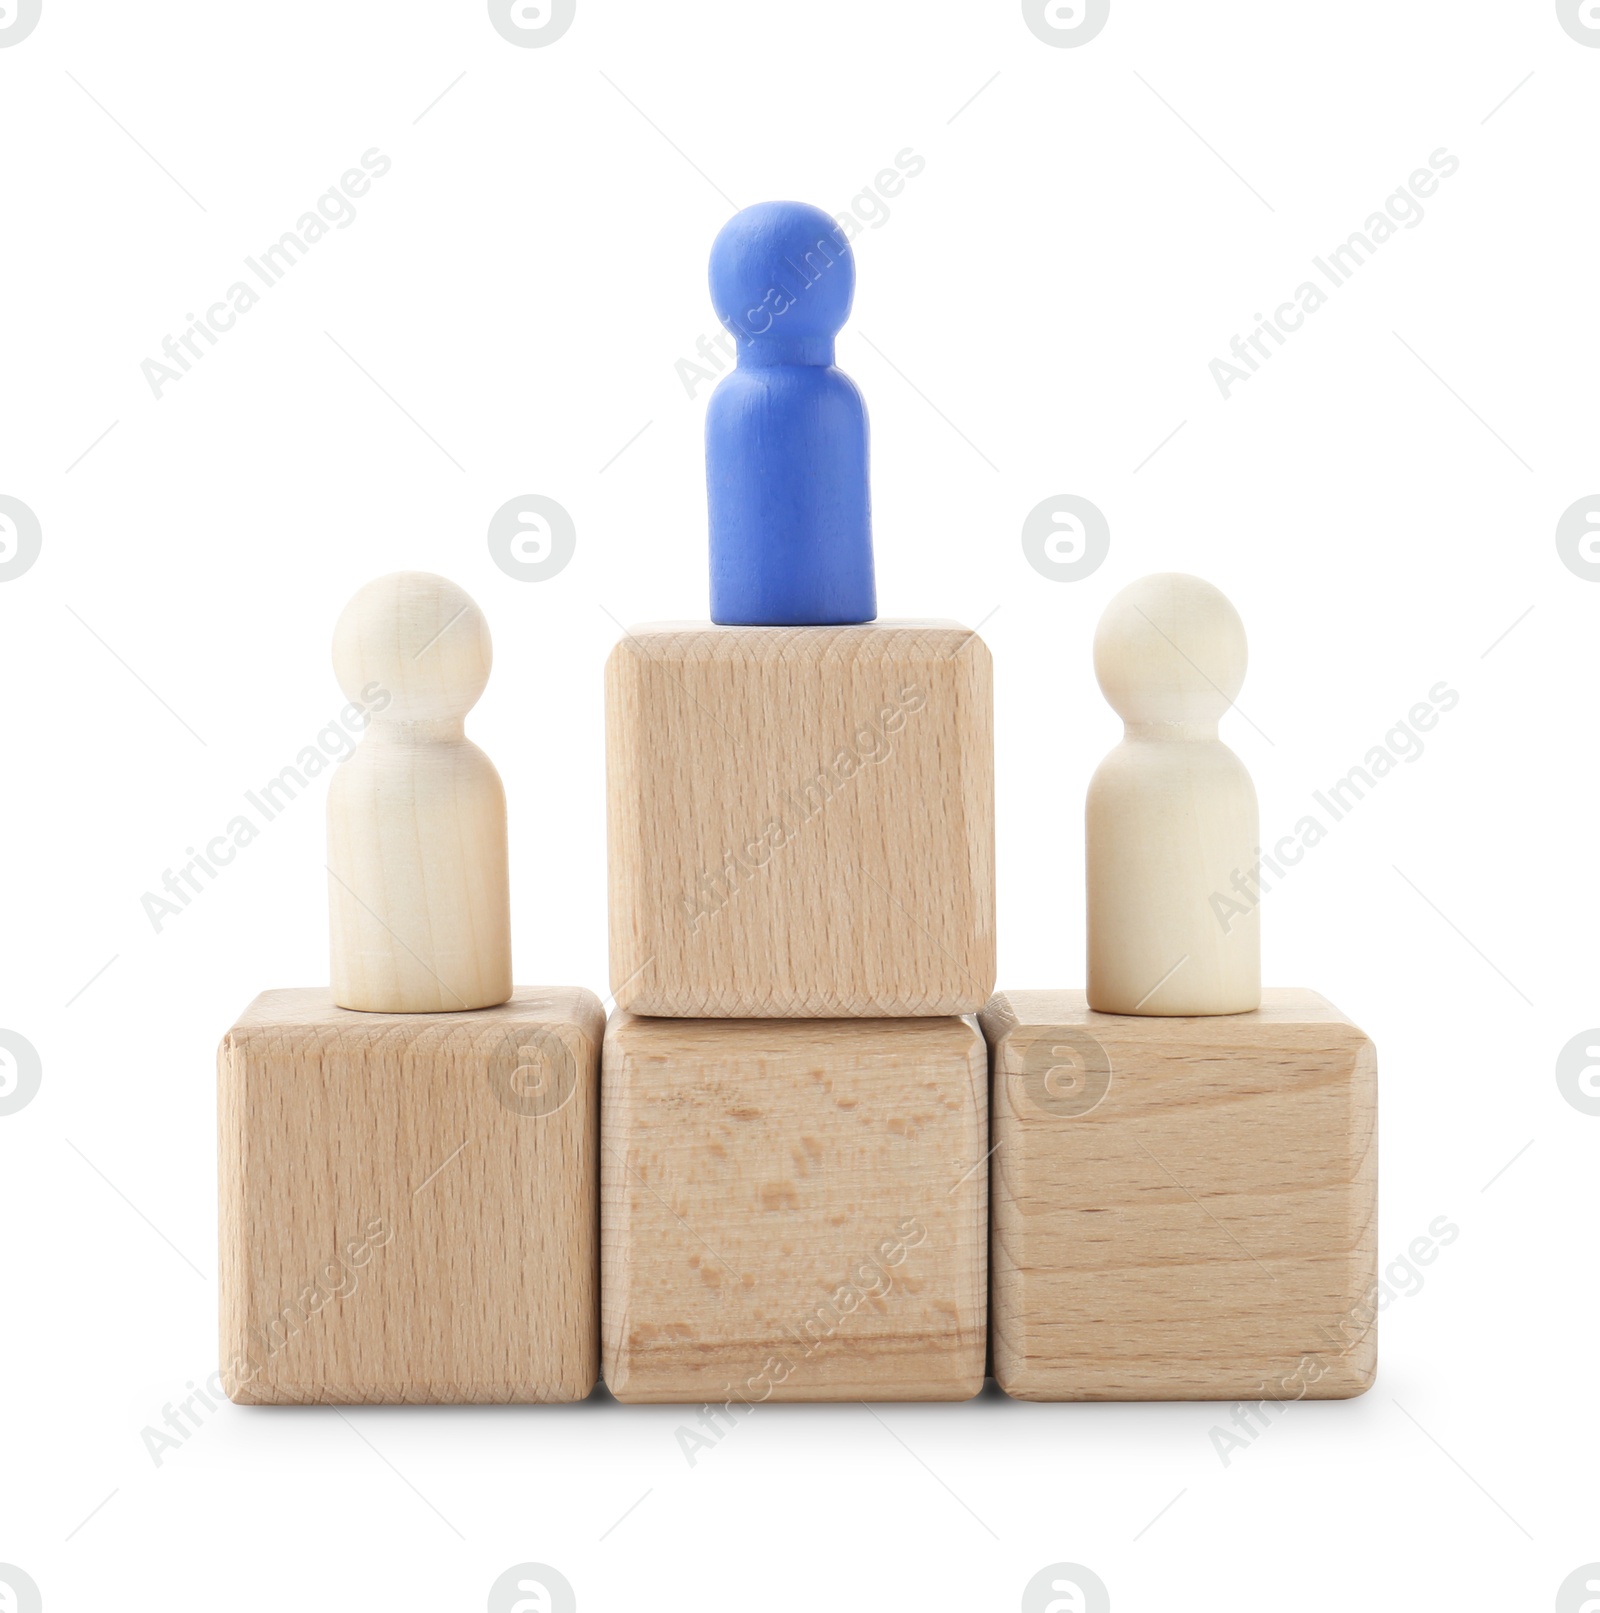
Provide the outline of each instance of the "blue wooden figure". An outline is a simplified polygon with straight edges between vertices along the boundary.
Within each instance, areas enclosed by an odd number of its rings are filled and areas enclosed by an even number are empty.
[[[716,314],[737,341],[737,363],[710,398],[706,426],[712,621],[722,625],[838,624],[871,621],[876,615],[868,481],[868,429],[864,401],[854,383],[834,366],[834,337],[849,315],[854,289],[854,256],[832,217],[813,206],[771,201],[744,208],[723,227],[711,248],[710,287]]]

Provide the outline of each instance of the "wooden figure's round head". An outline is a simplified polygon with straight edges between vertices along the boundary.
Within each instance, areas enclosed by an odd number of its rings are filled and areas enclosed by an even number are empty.
[[[741,344],[795,363],[831,363],[833,338],[849,316],[855,284],[854,257],[835,220],[820,209],[800,202],[757,203],[738,212],[717,234],[710,256],[710,290],[717,316]]]
[[[1106,606],[1094,638],[1094,664],[1099,685],[1107,700],[1128,725],[1213,726],[1234,701],[1244,681],[1248,645],[1242,620],[1228,599],[1210,583],[1187,574],[1165,573],[1144,577],[1126,587]]]
[[[333,639],[333,662],[339,685],[350,700],[365,707],[374,704],[376,686],[391,697],[382,715],[385,722],[416,723],[454,722],[463,719],[485,690],[492,662],[491,637],[482,611],[465,591],[446,578],[423,572],[397,572],[370,581],[353,596],[339,617]]]

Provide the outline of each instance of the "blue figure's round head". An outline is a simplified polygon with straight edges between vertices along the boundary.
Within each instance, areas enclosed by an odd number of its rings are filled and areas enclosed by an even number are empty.
[[[816,207],[797,202],[766,202],[742,209],[722,228],[713,244],[710,260],[710,288],[714,307],[721,322],[735,335],[742,351],[789,363],[832,363],[834,336],[849,316],[854,290],[854,257],[834,218]]]

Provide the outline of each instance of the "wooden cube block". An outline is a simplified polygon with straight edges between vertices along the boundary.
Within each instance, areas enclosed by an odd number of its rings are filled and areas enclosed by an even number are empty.
[[[592,1392],[598,1369],[597,1195],[598,1063],[604,1015],[594,994],[573,988],[517,988],[506,1004],[482,1011],[399,1015],[343,1011],[325,989],[268,991],[252,1003],[219,1048],[221,1342],[224,1384],[240,1403],[574,1401]]]
[[[643,1015],[799,1018],[975,1013],[993,989],[995,962],[991,658],[977,635],[950,622],[881,622],[856,626],[783,628],[666,624],[633,629],[615,648],[606,667],[611,981],[618,1005]]]
[[[982,1038],[961,1018],[784,1022],[645,1020],[618,1010],[607,1029],[604,1051],[602,1146],[602,1333],[605,1382],[622,1401],[955,1400],[977,1394],[985,1373],[987,1216],[987,1070]]]
[[[1376,1055],[1372,1043],[1334,1007],[1310,990],[1264,990],[1259,1011],[1205,1018],[1127,1017],[1090,1012],[1082,991],[1020,991],[997,994],[982,1016],[993,1068],[993,1359],[996,1379],[1010,1396],[1039,1400],[1341,1398],[1364,1392],[1376,1371]]]

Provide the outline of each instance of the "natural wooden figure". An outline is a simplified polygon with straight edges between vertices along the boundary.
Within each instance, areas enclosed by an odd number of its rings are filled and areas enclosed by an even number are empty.
[[[618,1004],[637,1013],[686,1017],[811,1018],[975,1013],[994,986],[995,960],[991,659],[978,635],[953,623],[903,621],[793,628],[661,624],[631,629],[611,654],[606,673],[611,983]]]
[[[346,696],[370,715],[370,726],[352,757],[333,774],[327,806],[333,1000],[341,1007],[372,1012],[429,1013],[476,1009],[503,1003],[512,991],[506,811],[503,785],[492,763],[464,734],[464,718],[486,687],[491,661],[490,633],[481,612],[467,594],[448,579],[425,573],[395,573],[368,583],[347,605],[334,632],[334,667]]]
[[[1247,658],[1244,627],[1230,602],[1208,582],[1181,574],[1158,574],[1135,581],[1112,600],[1101,618],[1094,641],[1095,671],[1104,695],[1125,722],[1125,739],[1103,760],[1089,787],[1086,815],[1088,955],[1088,1002],[1100,1012],[1154,1015],[1232,1014],[1260,1004],[1258,812],[1254,788],[1245,766],[1218,737],[1217,725],[1242,686]]]
[[[604,1014],[592,992],[521,987],[500,1007],[473,1013],[382,1015],[341,1010],[326,989],[271,991],[256,998],[219,1049],[221,1349],[224,1386],[241,1403],[574,1401],[592,1392],[598,1372],[597,1172],[598,1066]]]
[[[981,1016],[993,1069],[992,1347],[994,1376],[1008,1395],[1038,1400],[1342,1398],[1369,1388],[1376,1368],[1376,1054],[1371,1042],[1333,1006],[1309,990],[1266,990],[1259,1010],[1230,1016],[1159,1018],[1097,1014],[1078,991],[1017,991],[998,994]]]
[[[690,1021],[639,1018],[618,1010],[607,1029],[603,1059],[602,1194],[602,1325],[604,1381],[619,1400],[726,1404],[735,1418],[762,1401],[965,1399],[979,1393],[986,1369],[987,1075],[983,1041],[966,1020]]]

